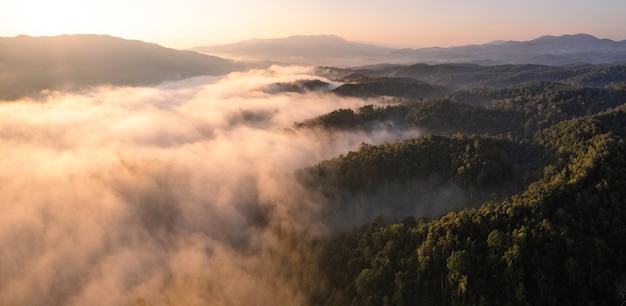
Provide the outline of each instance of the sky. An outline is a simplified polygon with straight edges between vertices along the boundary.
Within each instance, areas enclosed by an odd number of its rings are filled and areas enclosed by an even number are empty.
[[[315,1],[275,0],[256,1],[246,0],[213,1],[209,0],[55,0],[3,0],[0,4],[0,36],[9,37],[20,35],[43,36],[66,34],[106,34],[129,39],[136,39],[156,43],[170,48],[185,49],[197,46],[230,43],[253,38],[275,38],[300,35],[335,34],[352,41],[367,42],[396,47],[445,47],[488,42],[496,40],[529,40],[544,35],[555,35],[585,33],[616,40],[626,40],[626,18],[622,17],[626,9],[626,1],[620,0],[587,1],[583,0],[532,0],[528,1],[468,0],[344,0],[340,1],[320,0]]]

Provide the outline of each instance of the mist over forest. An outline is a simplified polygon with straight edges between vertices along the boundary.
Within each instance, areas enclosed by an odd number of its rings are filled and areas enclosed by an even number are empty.
[[[86,35],[39,39],[26,36],[0,42],[3,68],[0,72],[0,248],[0,305],[558,305],[617,304],[626,301],[626,163],[626,65],[622,63],[579,63],[566,65],[447,63],[382,64],[354,67],[307,66],[248,63],[109,37]],[[35,45],[57,46],[47,53],[30,48]]]
[[[83,304],[98,301],[111,305],[132,302],[134,297],[158,304],[168,299],[174,304],[218,302],[244,304],[303,303],[301,294],[293,294],[300,282],[310,280],[290,274],[307,267],[297,253],[310,239],[326,232],[326,227],[316,216],[320,206],[293,180],[294,170],[357,148],[361,142],[380,143],[404,136],[393,131],[365,132],[328,132],[317,129],[298,130],[293,128],[293,122],[332,111],[335,107],[358,108],[366,101],[315,93],[266,93],[273,84],[313,77],[307,67],[274,67],[267,70],[256,70],[219,77],[204,77],[168,83],[155,87],[100,87],[78,94],[55,92],[44,96],[1,104],[1,145],[4,157],[1,163],[3,184],[2,245],[13,246],[2,250],[2,303],[12,304]]]

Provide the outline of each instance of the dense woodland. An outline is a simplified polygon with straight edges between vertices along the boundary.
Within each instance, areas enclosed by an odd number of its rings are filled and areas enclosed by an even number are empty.
[[[378,145],[362,144],[360,149],[300,171],[301,180],[328,202],[325,211],[331,224],[349,216],[361,198],[371,199],[365,208],[385,212],[347,227],[338,226],[332,235],[319,240],[318,266],[324,276],[322,289],[311,294],[311,303],[329,305],[618,305],[626,300],[626,87],[626,65],[581,65],[561,67],[537,66],[416,65],[412,66],[382,66],[375,69],[346,70],[322,68],[326,76],[352,83],[335,88],[336,94],[373,97],[392,96],[398,99],[385,106],[367,106],[356,110],[342,109],[296,124],[298,128],[320,127],[326,129],[422,128],[426,135],[415,139]],[[456,197],[429,197],[428,193],[448,194],[452,188]]]

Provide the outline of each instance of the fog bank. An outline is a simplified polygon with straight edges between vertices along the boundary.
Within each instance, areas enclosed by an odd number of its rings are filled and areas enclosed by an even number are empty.
[[[304,67],[273,67],[269,69],[235,73],[222,77],[201,77],[150,88],[100,87],[78,94],[44,92],[37,98],[0,104],[0,200],[0,304],[5,305],[295,305],[304,304],[307,292],[319,284],[311,260],[310,239],[328,231],[317,215],[321,205],[294,181],[293,171],[358,147],[361,142],[378,143],[407,136],[387,131],[369,135],[359,132],[338,132],[331,134],[319,130],[293,129],[293,123],[341,108],[356,108],[373,102],[338,97],[322,93],[292,93],[270,94],[263,90],[273,83],[315,78],[331,82],[311,75],[312,69]]]

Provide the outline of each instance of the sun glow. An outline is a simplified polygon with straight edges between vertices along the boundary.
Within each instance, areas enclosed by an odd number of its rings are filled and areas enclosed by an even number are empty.
[[[59,0],[55,1],[37,0],[24,0],[15,4],[15,10],[22,28],[25,29],[26,34],[39,36],[40,35],[49,35],[74,34],[84,32],[87,24],[89,20],[88,15],[89,11],[88,2],[77,0]]]

